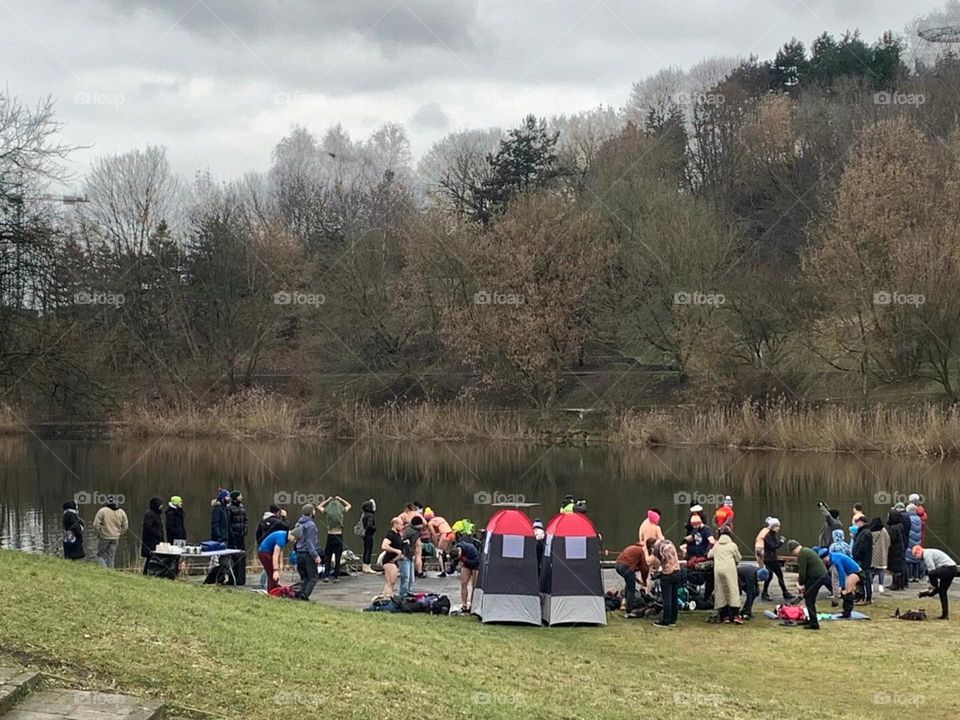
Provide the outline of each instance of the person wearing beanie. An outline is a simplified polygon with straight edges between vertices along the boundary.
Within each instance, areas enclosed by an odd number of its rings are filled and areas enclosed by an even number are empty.
[[[892,509],[888,514],[886,529],[889,536],[890,545],[887,555],[887,569],[891,575],[891,590],[901,590],[907,588],[905,569],[903,527],[901,521],[901,513]]]
[[[849,556],[843,553],[833,552],[826,548],[821,548],[819,555],[827,568],[835,568],[839,585],[842,609],[841,617],[850,618],[853,610],[856,590],[859,584],[865,582],[865,575],[860,565]]]
[[[852,558],[860,567],[863,575],[864,591],[864,604],[871,604],[873,596],[872,579],[873,541],[872,532],[868,524],[868,520],[865,515],[861,515],[855,520],[856,530],[853,541]]]
[[[297,598],[308,601],[319,579],[319,570],[322,560],[317,546],[318,538],[317,526],[314,520],[315,507],[309,503],[302,506],[301,515],[294,530],[295,536],[299,535],[294,547],[297,557],[297,568],[300,579],[300,588]]]
[[[781,523],[777,518],[769,517],[767,521],[768,532],[764,539],[763,559],[764,565],[769,571],[764,583],[761,598],[766,601],[772,601],[769,592],[770,581],[774,576],[777,578],[784,601],[789,602],[796,598],[787,589],[779,556],[780,549],[785,542],[780,534]]]
[[[236,490],[229,493],[229,503],[226,508],[228,515],[228,539],[227,543],[229,548],[243,551],[242,555],[235,556],[234,563],[234,575],[237,586],[242,586],[246,585],[246,572],[247,556],[246,537],[248,529],[248,520],[242,494]]]
[[[948,589],[958,574],[957,562],[944,552],[938,549],[925,549],[920,544],[913,548],[913,554],[916,559],[924,563],[930,585],[929,590],[918,592],[918,597],[929,597],[938,596],[941,604],[941,616],[935,619],[949,620],[948,595]]]
[[[103,567],[113,568],[115,564],[115,558],[119,540],[129,529],[129,520],[124,510],[119,507],[119,502],[115,496],[111,495],[107,497],[107,504],[99,509],[93,520],[93,529],[98,539],[97,562]]]
[[[145,561],[143,573],[147,574],[150,561],[158,544],[164,541],[164,528],[162,515],[163,503],[162,498],[155,496],[150,499],[148,509],[144,516],[141,534],[141,556]]]
[[[564,496],[561,506],[559,510],[560,513],[570,513],[574,512],[575,500],[574,496],[571,494],[567,494],[569,495]]]
[[[376,504],[374,499],[370,498],[361,505],[361,515],[359,523],[359,528],[362,532],[363,542],[362,565],[362,574],[378,574],[371,568],[372,558],[372,553],[376,528],[375,514],[376,510]]]
[[[718,611],[718,616],[721,623],[727,624],[731,623],[742,624],[742,619],[739,614],[740,602],[739,582],[737,568],[742,559],[739,549],[731,537],[730,530],[724,526],[716,543],[708,552],[708,558],[714,559],[714,606]]]
[[[758,567],[764,567],[764,540],[769,532],[770,530],[770,523],[773,518],[769,516],[765,518],[763,527],[759,531],[754,542],[754,554]]]
[[[217,542],[227,543],[229,538],[229,515],[227,509],[227,504],[229,500],[229,492],[222,488],[215,499],[211,501],[210,539]]]
[[[686,544],[684,556],[688,567],[692,567],[693,564],[706,558],[710,549],[716,541],[711,531],[705,527],[699,515],[692,515],[689,520],[690,532],[683,538]]]
[[[911,493],[908,498],[909,503],[913,504],[916,508],[917,514],[921,521],[921,544],[925,544],[927,535],[928,515],[922,502],[922,497],[917,493]]]
[[[716,531],[719,533],[725,528],[729,528],[731,532],[733,531],[734,513],[732,496],[726,495],[722,504],[715,512],[714,517]]]
[[[183,499],[179,496],[172,496],[165,511],[165,525],[167,542],[172,543],[177,540],[186,541],[187,537],[185,526],[185,522],[183,506]]]
[[[906,506],[905,515],[908,519],[910,525],[907,548],[905,552],[905,558],[907,569],[907,577],[909,581],[914,582],[919,581],[923,576],[925,569],[923,562],[915,558],[912,552],[914,547],[922,544],[922,523],[918,514],[916,505],[911,503]]]
[[[702,505],[694,501],[690,504],[689,511],[691,515],[699,515],[701,519],[704,526],[707,526],[707,514],[704,510]]]
[[[85,555],[83,540],[85,525],[79,514],[76,500],[68,500],[63,505],[62,525],[63,535],[62,540],[64,559],[76,560],[83,559]]]
[[[823,561],[816,552],[809,548],[803,547],[797,540],[790,540],[787,544],[787,551],[797,557],[798,577],[798,592],[803,595],[808,618],[804,625],[806,629],[818,630],[820,628],[816,605],[816,600],[820,589],[826,586],[829,581],[829,575]]]
[[[650,550],[655,543],[664,538],[662,530],[659,524],[661,517],[660,511],[656,508],[651,508],[647,511],[645,520],[640,524],[638,531],[638,541],[644,544]]]
[[[875,517],[870,521],[871,543],[871,577],[876,578],[878,593],[884,593],[884,586],[885,574],[891,541],[888,531],[880,517]]]

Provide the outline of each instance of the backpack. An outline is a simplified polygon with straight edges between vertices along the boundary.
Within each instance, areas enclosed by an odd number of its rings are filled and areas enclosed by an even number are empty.
[[[780,604],[776,608],[776,612],[777,618],[794,622],[802,622],[808,619],[805,607]]]
[[[451,608],[451,601],[446,595],[442,595],[433,600],[430,606],[430,613],[434,615],[448,615]]]
[[[916,610],[909,610],[903,613],[897,608],[895,613],[892,617],[902,620],[921,621],[925,621],[927,617],[924,609]]]
[[[293,585],[279,585],[268,591],[268,595],[272,597],[289,598],[293,599],[297,597],[297,593]]]
[[[354,526],[353,531],[356,536],[363,536],[365,533],[365,528],[364,530],[362,519],[359,519]]]

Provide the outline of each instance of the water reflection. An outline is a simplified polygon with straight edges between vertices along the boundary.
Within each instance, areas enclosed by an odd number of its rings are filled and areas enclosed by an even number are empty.
[[[884,515],[897,496],[919,491],[925,498],[934,544],[960,549],[960,526],[951,510],[958,505],[957,463],[870,456],[666,449],[550,448],[503,444],[230,442],[214,441],[40,441],[28,438],[1,438],[0,443],[0,546],[59,553],[61,505],[67,499],[84,492],[93,500],[108,493],[124,494],[133,534],[122,546],[117,562],[134,563],[137,553],[136,536],[150,496],[183,496],[189,534],[192,540],[206,539],[209,529],[209,500],[220,486],[243,491],[253,525],[263,510],[279,496],[297,511],[301,500],[310,495],[339,493],[356,505],[369,496],[377,498],[379,527],[386,528],[390,513],[416,498],[451,519],[466,517],[483,522],[492,508],[474,503],[493,493],[519,495],[542,505],[529,511],[532,516],[551,517],[566,492],[584,498],[608,548],[615,550],[632,540],[646,506],[659,506],[669,535],[675,536],[685,517],[688,497],[731,494],[735,500],[737,534],[747,547],[767,514],[781,518],[785,534],[812,542],[819,526],[818,499],[839,507],[846,522],[853,502],[862,502],[869,516]],[[97,505],[82,505],[81,515],[90,525]],[[88,551],[96,544],[88,533]],[[348,544],[359,545],[348,531]]]

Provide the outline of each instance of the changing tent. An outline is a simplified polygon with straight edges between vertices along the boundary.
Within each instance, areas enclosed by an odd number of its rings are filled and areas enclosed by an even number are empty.
[[[549,625],[562,624],[606,624],[606,614],[601,567],[599,537],[592,523],[583,513],[563,513],[555,516],[545,528],[546,540],[540,578],[543,621]]]
[[[483,623],[500,622],[541,625],[541,615],[537,566],[536,542],[531,521],[523,512],[515,509],[503,509],[494,514],[486,525],[477,584],[473,598],[472,612],[479,616]]]

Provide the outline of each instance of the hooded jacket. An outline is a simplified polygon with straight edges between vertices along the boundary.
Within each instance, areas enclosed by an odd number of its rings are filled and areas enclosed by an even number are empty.
[[[361,513],[360,522],[365,535],[372,535],[376,533],[375,514],[374,505],[368,499],[361,507]]]
[[[245,537],[247,533],[247,515],[245,507],[241,501],[237,499],[232,499],[227,507],[227,511],[229,520],[228,525],[228,538],[231,545],[238,547],[242,547],[245,542]]]
[[[858,529],[854,537],[851,556],[863,568],[869,569],[872,565],[873,549],[873,544],[872,531],[867,524]]]
[[[852,549],[849,543],[846,542],[844,538],[844,531],[841,529],[837,529],[832,531],[831,543],[828,548],[831,553],[840,553],[852,557]]]
[[[98,538],[104,540],[118,540],[129,528],[129,522],[126,514],[116,503],[112,503],[99,509],[94,518],[93,524],[93,528]]]
[[[920,544],[922,539],[922,522],[915,510],[906,512],[910,522],[910,529],[908,539],[907,548],[905,551],[905,560],[914,561],[912,554],[913,547]]]
[[[187,538],[185,527],[184,513],[183,508],[168,504],[165,514],[166,537],[168,542],[172,543],[176,540],[186,540]]]
[[[63,542],[64,557],[68,559],[82,559],[85,555],[83,542],[84,524],[77,511],[75,502],[71,501],[64,504],[64,511],[62,519],[62,528],[64,533]]]
[[[211,513],[210,536],[210,540],[226,543],[228,540],[228,529],[229,521],[225,501],[218,499],[214,499],[211,504]]]
[[[707,557],[714,559],[714,578],[715,582],[714,599],[714,607],[740,607],[740,597],[737,567],[742,558],[738,547],[728,533],[722,533],[716,543],[708,552]]]
[[[154,496],[149,502],[149,508],[144,516],[141,535],[141,557],[149,559],[159,543],[163,542],[164,534],[163,522],[161,513],[163,505],[163,500],[159,497]]]
[[[830,510],[824,506],[820,508],[824,518],[818,538],[818,545],[821,547],[829,547],[832,541],[833,532],[836,530],[842,530],[842,524],[838,518],[833,517]]]
[[[297,525],[301,526],[302,534],[301,538],[295,543],[295,549],[298,554],[306,552],[314,559],[319,558],[319,552],[317,546],[318,530],[313,517],[301,516],[298,521]]]
[[[861,568],[851,557],[841,553],[830,552],[829,556],[832,566],[836,568],[839,587],[844,588],[847,576],[853,574],[860,572]]]
[[[283,518],[273,513],[268,511],[263,516],[255,531],[255,537],[258,547],[269,534],[278,530],[290,530]]]
[[[870,564],[872,569],[885,569],[887,566],[887,560],[891,543],[890,536],[881,519],[875,517],[871,522],[870,526],[872,542],[871,560]]]
[[[887,557],[887,568],[891,573],[898,574],[903,573],[905,564],[903,550],[904,544],[902,527],[900,513],[896,511],[891,511],[888,515],[887,530],[889,537],[889,551]]]

